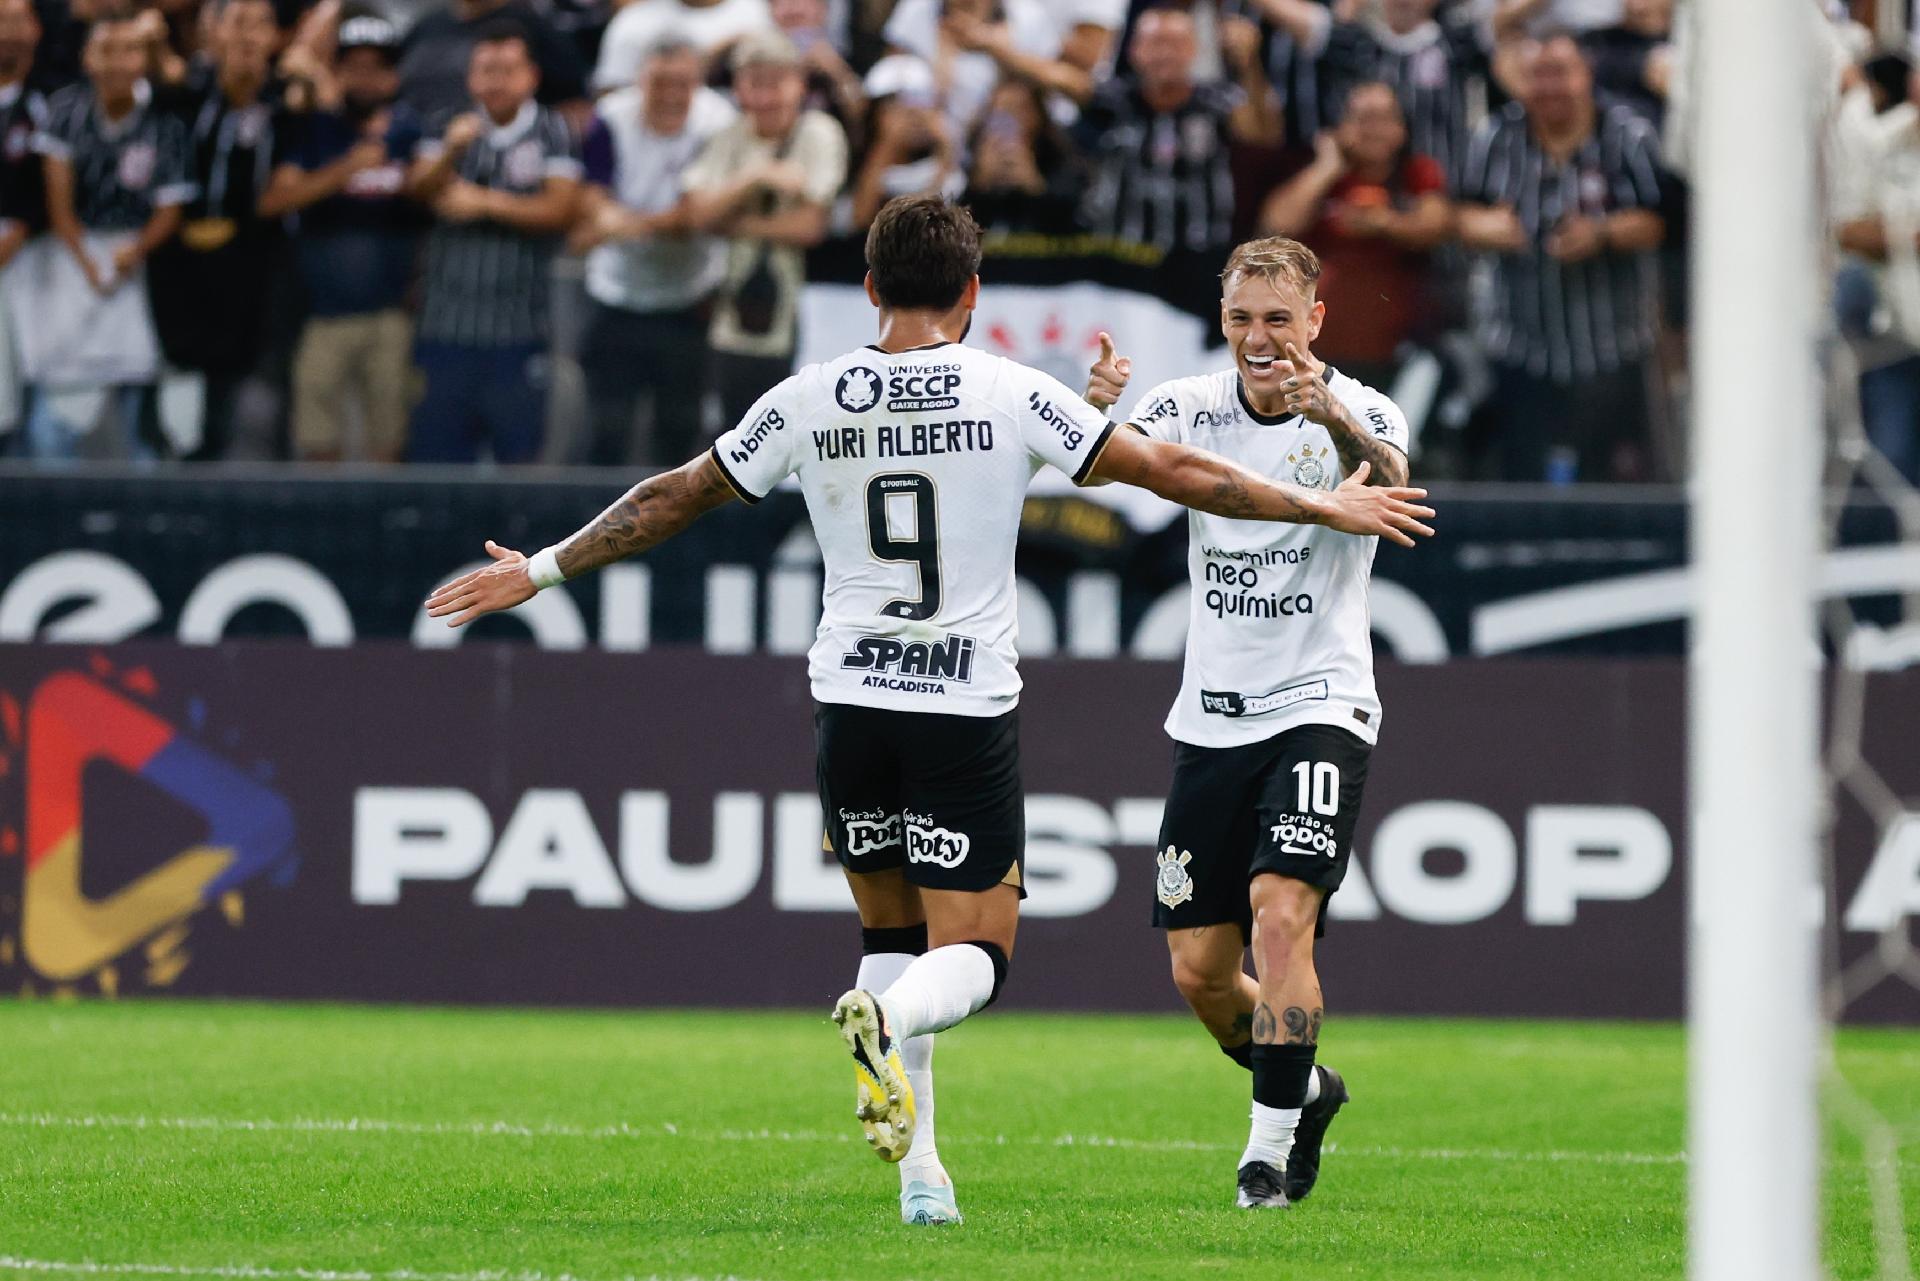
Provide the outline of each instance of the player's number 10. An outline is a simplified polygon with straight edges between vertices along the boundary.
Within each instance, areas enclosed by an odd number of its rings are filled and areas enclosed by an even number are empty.
[[[1339,797],[1339,771],[1336,764],[1329,762],[1300,762],[1292,768],[1298,779],[1297,813],[1313,812],[1330,817],[1337,816]]]

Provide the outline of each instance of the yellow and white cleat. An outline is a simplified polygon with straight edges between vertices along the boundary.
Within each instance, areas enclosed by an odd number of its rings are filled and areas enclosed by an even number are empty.
[[[869,1143],[884,1162],[897,1163],[909,1153],[916,1122],[915,1100],[899,1052],[886,1030],[878,1001],[866,990],[854,989],[841,996],[831,1016],[856,1064],[856,1111]]]

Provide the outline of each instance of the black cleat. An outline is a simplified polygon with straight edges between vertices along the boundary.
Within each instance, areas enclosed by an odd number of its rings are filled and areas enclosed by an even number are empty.
[[[1316,1066],[1321,1076],[1321,1092],[1314,1102],[1303,1107],[1286,1166],[1284,1185],[1285,1195],[1289,1202],[1297,1202],[1306,1198],[1315,1186],[1319,1171],[1322,1143],[1327,1130],[1334,1117],[1350,1097],[1342,1077],[1330,1067]]]
[[[1238,1169],[1238,1191],[1236,1203],[1240,1208],[1288,1208],[1289,1200],[1278,1172],[1269,1164],[1262,1161],[1252,1161]]]

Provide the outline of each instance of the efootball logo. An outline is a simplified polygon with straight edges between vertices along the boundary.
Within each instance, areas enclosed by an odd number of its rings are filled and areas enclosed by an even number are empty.
[[[881,380],[875,372],[865,367],[852,367],[842,374],[835,388],[835,400],[841,408],[850,413],[863,413],[873,408],[880,398]]]

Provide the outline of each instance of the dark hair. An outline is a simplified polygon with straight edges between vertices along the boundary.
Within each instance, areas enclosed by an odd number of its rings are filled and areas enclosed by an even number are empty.
[[[865,256],[882,304],[899,309],[946,310],[956,305],[982,262],[978,227],[969,211],[937,196],[902,196],[887,203],[877,214],[866,239]]]
[[[531,36],[526,27],[511,17],[499,17],[488,22],[475,34],[474,45],[476,49],[483,45],[516,42],[520,44],[529,61],[538,65]]]

